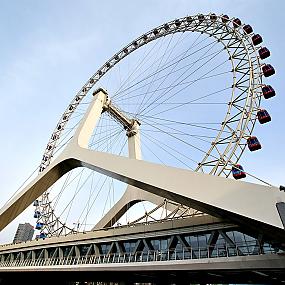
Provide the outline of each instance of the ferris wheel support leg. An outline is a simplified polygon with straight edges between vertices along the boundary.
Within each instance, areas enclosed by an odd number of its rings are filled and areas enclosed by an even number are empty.
[[[94,96],[92,101],[89,106],[80,124],[76,130],[76,131],[69,145],[74,144],[79,146],[83,148],[88,148],[88,144],[92,135],[93,132],[100,118],[103,108],[104,104],[106,103],[107,97],[107,93],[104,89],[100,88],[94,92],[93,95]]]
[[[93,228],[93,230],[103,228],[110,227],[114,225],[131,207],[138,203],[143,201],[147,201],[152,203],[156,205],[160,205],[164,200],[165,198],[159,196],[130,185],[128,185],[123,195],[119,200],[100,220]],[[134,159],[141,160],[141,151],[139,123],[135,121],[132,127],[132,129],[127,132],[128,140],[128,144],[129,158]],[[166,210],[173,211],[177,206],[170,204],[166,204]]]
[[[104,104],[106,103],[107,93],[104,89],[100,88],[93,93],[93,99],[70,142],[59,156],[41,173],[20,192],[7,202],[0,210],[0,231],[12,221],[51,186],[65,174],[80,165],[69,164],[67,157],[70,153],[69,149],[88,147],[88,144],[94,129],[102,113]]]

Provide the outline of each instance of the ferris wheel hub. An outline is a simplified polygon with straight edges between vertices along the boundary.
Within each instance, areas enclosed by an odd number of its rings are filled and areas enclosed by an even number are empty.
[[[103,111],[101,112],[106,112],[117,122],[122,125],[125,130],[127,130],[127,136],[130,137],[136,135],[138,131],[138,126],[142,125],[141,124],[137,119],[131,118],[128,117],[125,112],[115,105],[111,101],[106,90],[102,88],[98,88],[97,90],[93,92],[93,96],[95,96],[101,92],[105,93],[105,102],[103,106]]]

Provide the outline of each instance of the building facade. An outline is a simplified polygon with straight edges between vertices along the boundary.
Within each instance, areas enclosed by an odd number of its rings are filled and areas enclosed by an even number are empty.
[[[23,223],[25,224],[19,224],[18,228],[14,237],[13,243],[26,242],[24,241],[32,240],[34,232],[34,228],[31,224],[27,223]]]

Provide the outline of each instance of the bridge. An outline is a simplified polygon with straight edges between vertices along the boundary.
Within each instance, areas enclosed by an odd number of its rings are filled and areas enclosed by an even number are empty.
[[[76,142],[83,144],[89,140],[89,121],[94,119],[94,109],[98,110],[98,104],[104,104],[105,93],[100,89],[94,93],[94,100],[65,152],[41,174],[39,175],[5,206],[0,213],[0,223],[2,228],[43,192],[66,170],[82,165],[102,171],[119,179],[127,180],[129,184],[154,194],[159,193],[165,200],[170,199],[180,204],[193,207],[202,211],[188,217],[113,227],[104,227],[93,231],[35,240],[29,242],[0,246],[0,273],[11,281],[16,271],[18,274],[39,272],[44,276],[51,272],[56,272],[60,278],[73,281],[89,276],[97,281],[117,281],[132,280],[136,282],[167,282],[180,282],[185,279],[194,282],[206,282],[214,280],[218,282],[276,282],[285,281],[284,268],[285,263],[284,222],[285,194],[277,188],[211,176],[145,162],[136,159],[132,160],[103,153],[90,152]],[[262,203],[256,203],[256,195]],[[119,212],[116,205],[114,214]],[[110,276],[106,276],[106,272],[111,272]],[[134,169],[144,169],[138,172]]]
[[[0,245],[0,277],[3,284],[14,284],[18,278],[29,278],[29,284],[35,283],[48,284],[54,283],[50,276],[63,284],[76,284],[76,282],[98,282],[126,284],[144,283],[159,284],[226,283],[285,283],[285,194],[283,188],[246,182],[189,170],[142,160],[140,150],[140,120],[131,117],[111,101],[106,90],[101,88],[95,90],[88,108],[73,135],[61,153],[48,164],[44,164],[38,176],[31,181],[0,209],[0,230],[2,230],[64,175],[74,169],[87,168],[128,184],[126,192],[102,219],[89,231],[77,232],[73,230],[60,235],[54,229],[57,221],[50,225],[49,232],[45,237],[21,243]],[[126,130],[128,145],[129,157],[89,149],[88,145],[95,127],[103,113],[106,113]],[[140,201],[150,201],[158,206],[164,206],[170,212],[166,218],[153,221],[141,219],[125,225],[116,224],[129,208]],[[56,131],[61,130],[63,125],[59,124]],[[49,143],[48,152],[53,147]]]
[[[285,254],[280,244],[270,244],[260,235],[254,239],[251,235],[245,234],[246,230],[236,225],[208,215],[194,217],[169,221],[161,223],[142,224],[130,227],[124,226],[53,238],[35,240],[18,244],[2,245],[0,249],[0,275],[11,281],[14,277],[27,276],[33,280],[45,279],[51,271],[61,281],[92,281],[119,282],[123,284],[131,284],[135,282],[151,282],[157,284],[180,284],[218,282],[276,283],[277,284],[284,280],[285,274],[284,270]],[[127,279],[131,283],[123,283]]]

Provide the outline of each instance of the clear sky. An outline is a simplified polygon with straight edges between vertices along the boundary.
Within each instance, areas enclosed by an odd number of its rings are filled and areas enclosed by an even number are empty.
[[[285,2],[281,0],[268,1],[264,0],[180,0],[108,1],[84,0],[80,1],[70,0],[54,1],[18,0],[2,1],[0,3],[0,34],[1,38],[0,51],[0,84],[1,104],[0,121],[1,133],[0,148],[2,163],[0,167],[1,187],[0,206],[2,206],[34,169],[38,166],[47,142],[61,115],[78,90],[86,81],[104,62],[125,45],[143,33],[158,25],[170,20],[188,15],[203,13],[227,14],[231,17],[237,16],[245,23],[252,25],[256,33],[261,33],[265,45],[271,50],[271,56],[268,60],[275,68],[276,74],[270,78],[270,83],[278,94],[266,102],[266,108],[270,113],[272,120],[267,126],[256,126],[255,133],[261,141],[263,149],[255,153],[247,153],[242,160],[242,164],[247,166],[247,171],[277,186],[285,183],[284,166],[285,156],[283,147],[285,139],[284,124],[285,90],[283,82],[285,77],[285,64],[284,53],[285,47],[284,16]],[[0,233],[0,243],[11,242],[19,222],[31,221],[32,209],[27,211]]]

